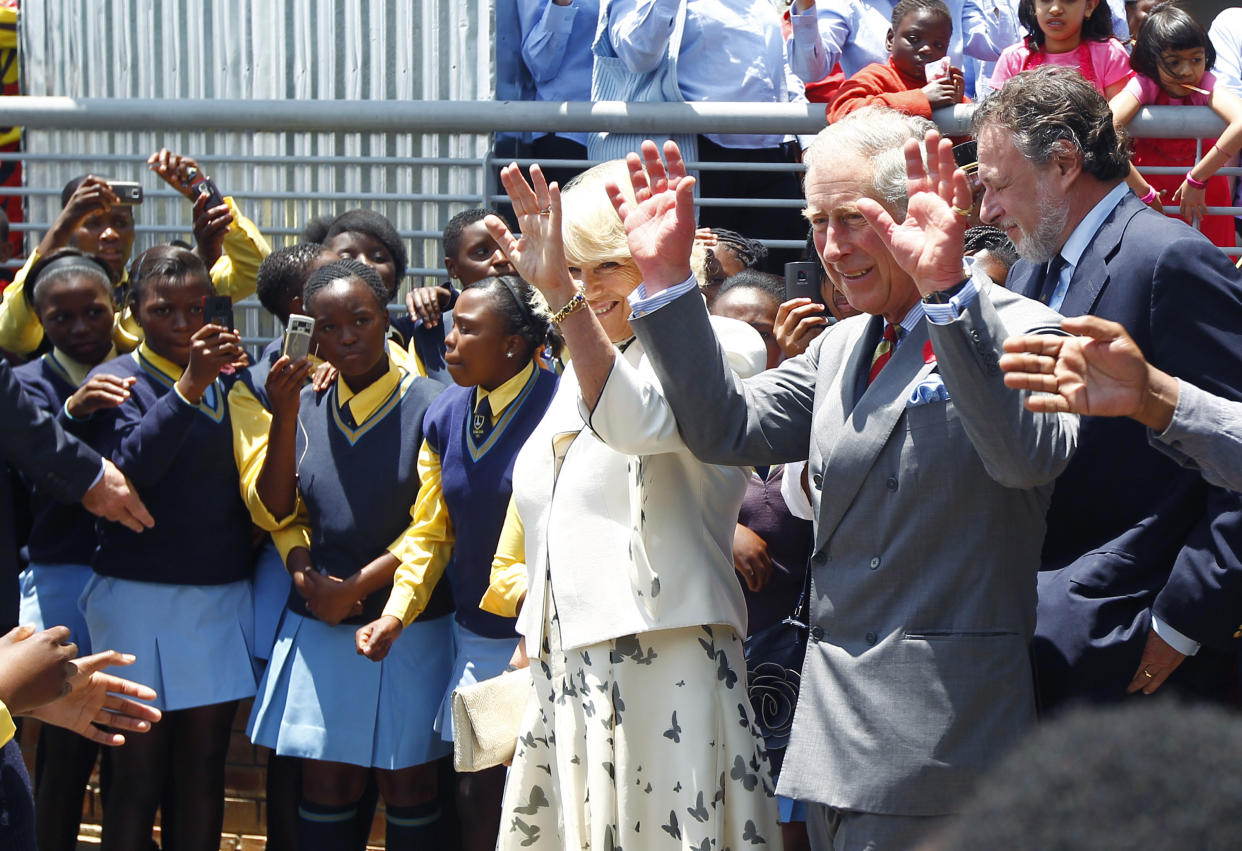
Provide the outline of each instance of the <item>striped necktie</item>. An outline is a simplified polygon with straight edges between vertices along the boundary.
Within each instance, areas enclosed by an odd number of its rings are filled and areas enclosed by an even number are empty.
[[[891,358],[897,344],[897,328],[892,324],[886,322],[883,334],[876,347],[869,371],[867,385],[871,384]]]

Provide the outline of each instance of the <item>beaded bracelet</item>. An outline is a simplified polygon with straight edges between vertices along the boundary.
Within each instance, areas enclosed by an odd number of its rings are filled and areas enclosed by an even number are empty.
[[[1195,189],[1201,190],[1205,189],[1207,185],[1207,181],[1201,181],[1194,178],[1188,170],[1185,177],[1186,182]]]
[[[585,287],[580,285],[574,295],[566,304],[550,317],[550,321],[554,324],[560,325],[569,315],[586,305],[585,291]]]
[[[1157,199],[1158,195],[1157,190],[1153,187],[1149,187],[1149,192],[1141,198],[1141,202],[1147,205],[1151,204]]]

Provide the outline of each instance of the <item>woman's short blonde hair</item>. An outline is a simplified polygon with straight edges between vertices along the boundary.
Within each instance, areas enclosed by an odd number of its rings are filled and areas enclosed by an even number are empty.
[[[620,187],[629,202],[634,203],[635,197],[630,181],[628,166],[624,160],[612,160],[595,166],[573,178],[562,191],[562,231],[566,257],[570,264],[576,266],[594,265],[609,261],[622,262],[631,259],[623,225],[604,187],[609,181]]]
[[[601,163],[574,177],[562,190],[562,233],[566,259],[571,266],[592,266],[605,262],[632,262],[624,227],[609,197],[605,187],[608,182],[616,183],[629,203],[636,201],[626,161],[618,159]],[[691,266],[701,285],[705,279],[703,270],[705,251],[697,239],[692,249]]]

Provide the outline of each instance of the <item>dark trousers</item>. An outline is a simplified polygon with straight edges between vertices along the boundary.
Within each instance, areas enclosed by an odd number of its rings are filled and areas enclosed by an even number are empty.
[[[585,160],[587,156],[586,146],[567,138],[548,133],[534,140],[532,156],[541,163],[541,167],[548,182],[557,182],[562,189],[574,177],[583,171],[586,167],[542,167],[543,161],[557,159],[572,159]]]
[[[699,226],[730,229],[750,239],[777,239],[805,241],[808,227],[799,207],[782,208],[764,207],[702,206],[699,215]],[[800,178],[797,174],[765,171],[701,170],[699,182],[700,198],[780,198],[802,201],[803,197]],[[700,135],[698,139],[700,161],[738,163],[779,163],[794,162],[797,155],[785,147],[761,149],[725,148]],[[785,263],[801,260],[802,249],[771,249],[762,270],[783,276]]]

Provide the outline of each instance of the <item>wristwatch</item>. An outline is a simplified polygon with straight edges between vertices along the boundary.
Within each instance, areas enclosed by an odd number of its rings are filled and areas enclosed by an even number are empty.
[[[950,303],[951,299],[963,290],[970,279],[965,278],[956,284],[946,289],[930,293],[924,296],[922,300],[925,304],[937,304],[941,305]]]

